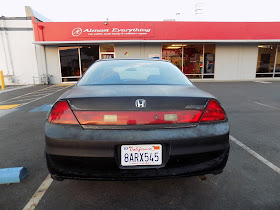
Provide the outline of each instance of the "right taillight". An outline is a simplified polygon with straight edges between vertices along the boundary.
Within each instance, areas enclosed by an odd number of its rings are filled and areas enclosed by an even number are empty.
[[[218,121],[222,121],[226,119],[226,116],[224,111],[218,102],[214,100],[209,100],[209,101],[205,110],[201,118],[200,122],[207,122]]]

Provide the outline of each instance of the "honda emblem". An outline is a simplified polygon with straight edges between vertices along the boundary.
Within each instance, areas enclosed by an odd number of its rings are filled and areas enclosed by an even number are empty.
[[[135,102],[135,106],[138,108],[145,108],[146,106],[146,100],[144,99],[137,99]]]

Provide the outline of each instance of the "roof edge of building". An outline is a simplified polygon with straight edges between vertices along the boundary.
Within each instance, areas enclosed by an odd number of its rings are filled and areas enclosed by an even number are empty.
[[[38,22],[51,22],[53,21],[49,19],[41,14],[34,10],[29,6],[25,6],[25,9],[26,17],[34,17],[36,18]]]
[[[274,40],[97,40],[77,41],[34,41],[33,44],[42,45],[50,45],[69,44],[77,44],[102,43],[178,43],[182,42],[197,43],[273,43],[280,42],[280,39]]]

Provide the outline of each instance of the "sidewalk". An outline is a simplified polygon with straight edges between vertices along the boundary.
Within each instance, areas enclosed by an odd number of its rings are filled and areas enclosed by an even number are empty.
[[[20,89],[26,88],[34,86],[35,85],[9,85],[4,87],[6,88],[3,90],[0,88],[0,94],[4,92],[7,92]]]

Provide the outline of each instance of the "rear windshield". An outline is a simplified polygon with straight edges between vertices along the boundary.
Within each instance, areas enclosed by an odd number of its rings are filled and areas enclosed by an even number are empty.
[[[95,63],[89,68],[85,74],[78,83],[78,85],[127,85],[131,84],[144,85],[192,85],[185,75],[174,65],[168,62],[153,60],[108,60],[106,61],[100,61]]]

